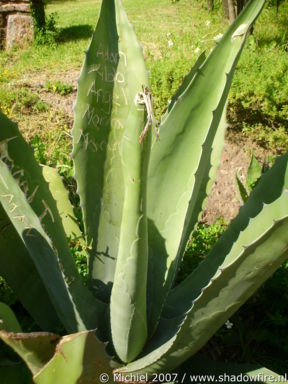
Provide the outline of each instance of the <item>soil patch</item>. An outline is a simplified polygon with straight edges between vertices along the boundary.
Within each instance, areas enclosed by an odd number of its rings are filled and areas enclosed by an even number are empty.
[[[265,149],[253,142],[251,138],[247,138],[243,133],[229,128],[226,134],[225,144],[220,165],[217,173],[217,177],[212,189],[211,193],[207,201],[206,207],[203,213],[202,220],[210,224],[214,222],[219,216],[229,221],[236,216],[242,203],[235,181],[235,171],[242,182],[246,179],[247,171],[250,161],[252,151],[260,163],[267,162],[268,156],[274,153]]]

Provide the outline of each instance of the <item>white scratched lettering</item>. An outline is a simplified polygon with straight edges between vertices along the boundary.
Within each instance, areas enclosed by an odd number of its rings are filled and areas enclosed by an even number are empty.
[[[123,57],[125,66],[127,66],[127,59],[125,53],[121,51],[119,51],[120,58]]]
[[[25,220],[25,216],[23,215],[16,215],[18,216],[14,216],[13,219],[17,220],[24,224]]]
[[[13,200],[14,196],[13,194],[12,194],[2,194],[0,195],[3,199],[4,198],[8,197],[8,202],[10,205]],[[1,173],[0,176],[1,178]]]
[[[0,179],[5,188],[8,189],[8,186],[1,174],[0,175]]]

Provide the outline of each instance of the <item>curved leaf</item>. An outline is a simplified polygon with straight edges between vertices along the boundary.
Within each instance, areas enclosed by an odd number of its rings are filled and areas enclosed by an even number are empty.
[[[77,220],[74,214],[73,208],[70,202],[69,198],[69,194],[63,183],[61,176],[58,174],[57,170],[48,166],[43,166],[42,169],[43,177],[47,182],[51,193],[56,203],[59,214],[62,220],[63,226],[65,233],[68,238],[78,239],[83,242],[83,236],[77,223]]]
[[[217,330],[259,287],[266,279],[270,277],[288,256],[288,154],[277,160],[271,170],[265,174],[252,192],[248,200],[222,237],[199,267],[180,284],[172,290],[169,297],[156,333],[147,347],[143,357],[123,368],[119,371],[139,373],[146,372],[150,373],[168,369],[172,369],[197,352]]]
[[[121,52],[118,43],[118,35],[114,0],[103,0],[97,25],[90,44],[78,83],[77,99],[74,111],[73,142],[73,151],[72,155],[75,167],[75,176],[83,214],[84,225],[88,243],[91,247],[89,261],[89,273],[90,287],[96,294],[100,298],[108,303],[110,296],[118,251],[124,194],[124,189],[121,158],[119,149],[124,129],[124,123],[129,111],[124,83],[125,79],[122,71],[118,70],[118,61],[126,62],[125,52]]]
[[[110,384],[114,383],[113,379],[112,370],[110,366],[110,362],[111,358],[106,354],[105,345],[98,341],[93,331],[88,332],[83,332],[66,336],[63,337],[57,346],[56,352],[49,362],[39,371],[34,375],[34,380],[36,384],[49,384],[57,378],[57,381],[62,384],[69,384],[73,383],[86,384],[86,383],[97,384],[101,381],[101,375],[107,375],[108,379],[104,382]]]
[[[0,159],[0,201],[7,215],[24,243],[48,293],[60,319],[66,328],[73,331],[73,330],[97,323],[97,318],[95,310],[100,311],[101,307],[95,309],[87,307],[89,304],[89,296],[82,297],[73,292],[73,285],[76,283],[72,280],[65,280],[63,273],[58,262],[58,255],[53,246],[49,238],[43,229],[41,221],[29,205],[23,193],[15,180],[11,175],[6,165]],[[74,293],[73,298],[75,302],[71,298],[71,291]],[[90,316],[94,314],[95,317]]]
[[[213,149],[223,145],[224,135],[215,135],[222,118],[234,70],[244,45],[247,32],[264,5],[264,0],[251,0],[239,17],[230,28],[202,65],[198,69],[193,79],[161,123],[160,140],[153,143],[149,170],[148,187],[149,250],[149,274],[159,277],[149,280],[150,293],[155,304],[150,310],[152,332],[159,318],[160,312],[168,292],[172,285],[179,262],[182,256],[189,236],[197,221],[207,195],[212,187],[208,181],[215,176],[215,168],[219,165],[220,154],[213,155]]]
[[[63,274],[69,283],[69,293],[73,300],[69,299],[72,306],[80,315],[74,323],[73,328],[69,328],[70,331],[75,331],[81,329],[93,328],[97,325],[105,309],[104,304],[94,298],[87,288],[83,284],[79,275],[68,246],[62,220],[57,209],[56,203],[42,174],[42,170],[34,158],[32,150],[22,137],[19,132],[16,124],[12,122],[0,112],[0,149],[1,159],[5,162],[14,178],[14,183],[17,182],[15,188],[23,191],[23,196],[17,192],[23,202],[26,197],[25,207],[29,203],[32,209],[32,213],[39,219],[41,227],[45,229],[45,236],[52,240],[53,246],[53,250],[57,255],[57,264],[59,262]],[[12,211],[16,209],[15,204],[11,199],[11,205],[7,210],[12,210],[11,215],[6,209],[7,216],[15,216]],[[1,198],[3,205],[3,201],[10,202],[11,194],[7,194]],[[70,321],[68,317],[66,323],[73,323],[73,316],[71,316]],[[41,243],[44,238],[40,238],[37,233],[38,239]],[[57,313],[63,320],[63,314]],[[44,274],[45,270],[40,273]]]
[[[44,330],[52,330],[59,329],[61,324],[47,291],[34,265],[26,248],[0,203],[0,272],[23,305],[40,327]],[[9,254],[9,262],[6,261]]]
[[[57,335],[50,333],[39,332],[33,333],[15,333],[0,331],[0,338],[16,352],[25,362],[33,374],[35,374],[40,371],[43,367],[52,357],[55,351],[57,343],[60,337]]]
[[[146,340],[147,329],[146,322],[146,283],[148,256],[146,206],[146,190],[147,172],[150,144],[150,131],[143,141],[139,139],[145,126],[146,112],[143,103],[138,98],[149,96],[145,94],[148,80],[142,53],[133,30],[128,20],[120,0],[104,0],[94,35],[89,48],[79,81],[79,88],[75,110],[75,122],[73,130],[74,143],[73,156],[75,164],[75,173],[84,216],[84,221],[88,244],[91,244],[89,267],[90,286],[98,297],[108,302],[113,281],[114,285],[111,297],[111,325],[114,347],[123,361],[131,360],[138,354]],[[114,281],[116,258],[117,262],[116,280]]]
[[[111,295],[110,308],[111,324],[113,344],[118,355],[123,361],[131,361],[140,353],[147,339],[146,294],[148,259],[147,216],[146,215],[146,191],[148,164],[151,140],[151,129],[143,139],[140,138],[145,126],[146,118],[146,112],[143,106],[135,101],[141,91],[141,98],[149,97],[147,89],[148,80],[142,53],[135,34],[129,22],[121,1],[115,1],[116,9],[117,28],[119,36],[119,49],[126,57],[125,62],[120,58],[117,70],[124,74],[125,80],[123,87],[125,91],[129,108],[129,113],[126,119],[124,131],[120,147],[120,152],[124,185],[124,196],[119,245],[114,282]]]
[[[21,326],[20,325],[14,313],[10,308],[9,306],[4,303],[0,303],[0,329],[3,330],[10,332],[22,332]]]

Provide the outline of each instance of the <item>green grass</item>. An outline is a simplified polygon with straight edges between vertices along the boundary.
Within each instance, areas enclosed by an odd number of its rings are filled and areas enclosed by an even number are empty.
[[[268,2],[255,26],[254,35],[249,40],[238,66],[230,94],[229,119],[231,126],[251,136],[260,144],[282,152],[288,149],[287,123],[288,117],[288,61],[287,57],[288,43],[288,2],[281,2],[277,18],[275,8]],[[228,23],[222,16],[220,1],[216,1],[215,10],[210,14],[206,9],[206,0],[181,0],[174,4],[169,0],[124,0],[127,12],[142,45],[150,77],[151,87],[153,92],[156,117],[160,119],[170,98],[181,82],[184,76],[202,51],[208,52],[215,44],[215,37],[226,30]],[[12,84],[28,76],[36,78],[41,74],[47,77],[52,85],[64,83],[68,90],[72,85],[62,81],[63,74],[80,71],[86,49],[97,20],[100,7],[100,0],[74,0],[72,1],[49,1],[46,9],[47,15],[55,17],[57,30],[56,40],[47,45],[35,45],[20,50],[16,48],[9,52],[0,52],[0,108],[9,113],[21,123],[22,116],[14,113],[15,95]],[[40,104],[38,112],[34,105],[33,113],[40,122],[47,120],[46,107]],[[27,121],[22,121],[23,131],[26,132]],[[32,136],[37,133],[32,129]],[[51,128],[48,123],[47,130]]]

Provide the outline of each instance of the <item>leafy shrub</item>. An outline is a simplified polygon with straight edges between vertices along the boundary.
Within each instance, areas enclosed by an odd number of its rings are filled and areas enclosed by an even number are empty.
[[[32,92],[28,89],[22,88],[18,91],[8,91],[4,89],[0,88],[0,97],[1,101],[0,108],[4,113],[9,114],[11,110],[15,113],[20,112],[21,114],[30,113],[32,110],[36,112],[44,112],[49,110],[50,106],[49,104],[41,100],[37,94]]]
[[[233,127],[251,135],[261,144],[280,151],[281,152],[287,151],[288,147],[288,134],[287,130],[288,112],[288,103],[287,99],[288,89],[288,69],[287,52],[275,42],[261,46],[257,46],[253,36],[250,36],[247,51],[243,55],[239,63],[239,70],[235,77],[229,100],[230,104],[228,110],[229,121]]]
[[[164,59],[160,62],[151,66],[151,88],[153,93],[155,114],[156,117],[159,121],[162,114],[163,114],[166,109],[173,94],[175,93],[191,66],[191,64],[186,60],[182,60],[177,62],[166,59]]]
[[[85,284],[88,282],[88,278],[87,259],[87,255],[85,254],[85,250],[79,241],[72,239],[68,239],[68,243],[75,263],[78,271],[81,277]]]
[[[34,150],[34,155],[37,160],[40,164],[47,165],[48,161],[47,155],[46,152],[46,146],[45,144],[38,135],[35,135],[31,141],[30,143]]]
[[[46,16],[46,18],[45,29],[39,29],[35,35],[35,41],[36,45],[46,45],[55,46],[57,38],[57,37],[59,33],[57,26],[57,17],[58,17],[56,13],[52,13]]]
[[[47,91],[52,91],[59,94],[63,96],[71,93],[72,91],[73,93],[73,87],[69,84],[62,83],[62,82],[58,80],[54,82],[48,81],[47,83],[46,81],[45,88]]]

